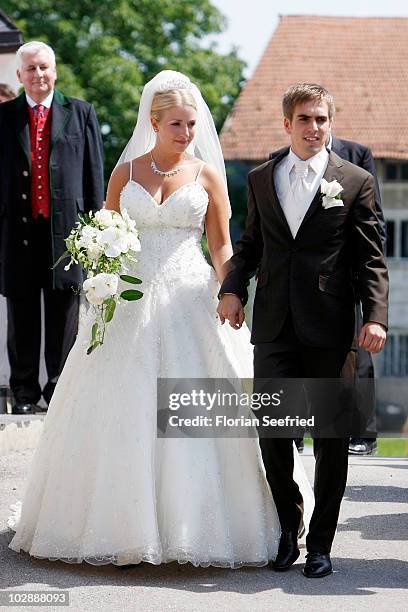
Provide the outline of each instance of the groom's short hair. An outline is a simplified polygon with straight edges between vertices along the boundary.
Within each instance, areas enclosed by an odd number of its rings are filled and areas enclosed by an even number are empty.
[[[291,121],[293,117],[294,110],[297,104],[310,100],[326,101],[328,107],[329,119],[333,118],[335,111],[334,101],[332,95],[323,87],[321,85],[308,83],[298,83],[298,84],[291,86],[284,94],[282,102],[283,115]]]

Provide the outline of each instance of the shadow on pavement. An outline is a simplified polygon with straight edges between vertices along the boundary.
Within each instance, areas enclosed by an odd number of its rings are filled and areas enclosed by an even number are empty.
[[[392,513],[394,514],[372,515],[368,515],[360,517],[353,517],[338,525],[338,531],[360,531],[362,539],[375,540],[394,540],[401,541],[408,540],[408,513]],[[404,548],[408,545],[404,544]]]
[[[359,486],[353,485],[355,486],[347,486],[345,492],[344,499],[355,502],[375,502],[408,503],[408,492],[406,488],[402,487],[391,486],[365,485]]]
[[[18,554],[7,548],[12,536],[11,532],[0,532],[0,553],[4,559],[0,581],[0,590],[34,583],[38,589],[75,589],[85,586],[114,586],[129,587],[133,586],[171,589],[194,593],[230,592],[244,594],[251,594],[274,590],[286,593],[311,596],[326,595],[374,595],[378,589],[401,589],[406,587],[406,577],[408,573],[408,562],[395,559],[350,559],[333,557],[334,575],[320,580],[307,580],[301,573],[304,561],[295,564],[291,570],[284,574],[276,574],[268,568],[243,568],[235,570],[216,568],[195,568],[189,564],[181,565],[173,563],[156,566],[144,563],[127,570],[122,570],[112,565],[102,566],[93,566],[85,563],[76,565],[30,558],[26,553]],[[372,525],[372,521],[384,518],[383,517],[363,517]],[[358,528],[352,519],[351,528]],[[343,528],[350,529],[350,525]],[[380,523],[378,529],[382,528]]]

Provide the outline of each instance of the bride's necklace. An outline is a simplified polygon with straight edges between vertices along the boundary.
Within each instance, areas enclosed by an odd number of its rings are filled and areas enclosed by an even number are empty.
[[[166,177],[170,177],[176,174],[182,170],[184,166],[180,166],[176,167],[169,171],[163,171],[158,168],[154,159],[151,152],[150,151],[151,163],[151,168],[153,172],[154,173],[158,175]]]

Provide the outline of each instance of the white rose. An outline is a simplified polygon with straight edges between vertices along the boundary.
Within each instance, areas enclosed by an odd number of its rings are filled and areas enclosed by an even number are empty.
[[[99,298],[96,294],[94,288],[90,288],[86,293],[86,298],[91,305],[97,306],[102,304],[104,300],[103,298]]]
[[[97,260],[100,256],[102,254],[103,250],[99,245],[95,243],[90,243],[92,244],[87,245],[86,250],[87,248],[87,255],[90,260],[93,261]]]
[[[116,221],[115,217],[117,213],[114,211],[106,209],[100,209],[95,214],[95,221],[103,227],[107,228],[115,225],[117,221]]]
[[[329,182],[323,178],[322,177],[321,184],[321,190],[322,194],[323,194],[329,198],[336,198],[343,190],[343,188],[337,180],[332,180],[334,181]]]
[[[98,244],[103,248],[104,252],[107,257],[117,257],[122,253],[126,253],[129,249],[128,244],[127,237],[126,233],[119,229],[114,227],[109,227],[101,232],[97,239]]]
[[[137,252],[141,250],[141,245],[139,239],[136,234],[132,233],[129,233],[127,237],[128,248],[130,251]]]
[[[99,229],[89,225],[85,225],[84,227],[83,225],[82,231],[81,233],[83,237],[91,238],[95,238],[100,234],[100,230]]]
[[[128,230],[127,229],[127,225],[126,221],[122,218],[122,216],[118,214],[115,221],[115,227],[116,227],[124,231]]]
[[[91,304],[95,305],[99,305],[103,303],[105,299],[116,294],[118,286],[118,276],[115,274],[101,273],[84,280],[83,288],[86,293],[86,297]]]
[[[129,231],[135,231],[136,223],[137,222],[133,219],[131,219],[126,209],[123,209],[121,214],[122,214],[123,221],[124,220]]]
[[[87,249],[91,247],[91,245],[95,244],[95,240],[100,233],[100,230],[87,225],[82,228],[80,236],[75,241],[75,246],[79,249],[83,247]]]

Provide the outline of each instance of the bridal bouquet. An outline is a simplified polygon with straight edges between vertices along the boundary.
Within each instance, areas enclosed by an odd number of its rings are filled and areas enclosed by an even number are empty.
[[[103,209],[96,212],[79,216],[79,220],[65,241],[68,250],[59,259],[54,267],[67,257],[71,259],[65,267],[66,272],[74,264],[80,264],[87,273],[87,278],[84,282],[83,289],[87,299],[94,309],[96,314],[96,319],[93,325],[91,342],[86,354],[91,353],[94,349],[103,344],[106,330],[106,324],[112,320],[117,304],[121,299],[131,301],[140,299],[144,293],[135,289],[128,289],[118,293],[119,279],[131,284],[141,284],[141,280],[133,276],[126,274],[126,262],[137,262],[134,255],[141,248],[135,221],[131,219],[125,210],[121,213],[111,210]]]

